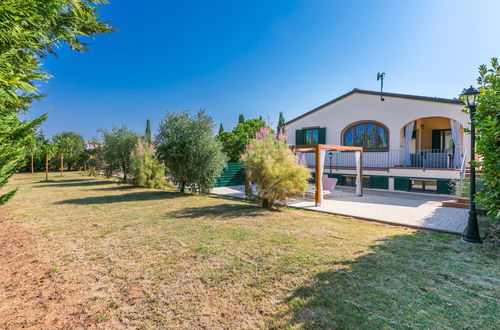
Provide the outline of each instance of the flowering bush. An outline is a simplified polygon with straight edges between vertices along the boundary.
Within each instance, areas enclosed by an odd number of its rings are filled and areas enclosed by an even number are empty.
[[[151,144],[139,140],[136,146],[136,149],[133,156],[131,167],[132,182],[138,186],[150,188],[164,188],[168,182],[165,179],[165,166],[155,158],[153,149]]]
[[[295,156],[285,141],[285,127],[275,136],[271,132],[268,126],[262,128],[255,134],[255,138],[248,144],[242,157],[247,178],[255,184],[257,189],[257,197],[261,202],[263,207],[270,208],[274,205],[276,201],[283,202],[288,198],[299,192],[304,192],[307,188],[307,180],[311,177],[310,173],[306,167],[297,164]]]

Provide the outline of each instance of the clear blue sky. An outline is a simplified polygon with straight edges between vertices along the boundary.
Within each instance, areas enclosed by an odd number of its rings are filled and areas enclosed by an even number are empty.
[[[44,133],[49,136],[63,130],[76,130],[87,139],[96,135],[96,130],[124,124],[139,132],[143,132],[146,119],[150,118],[154,130],[166,111],[205,108],[217,123],[222,122],[226,130],[232,129],[240,112],[247,118],[270,116],[275,123],[280,110],[289,120],[354,88],[376,90],[380,87],[375,77],[378,71],[386,72],[385,91],[454,98],[465,87],[475,83],[478,66],[500,55],[500,24],[498,20],[500,1],[421,0],[417,1],[340,1],[327,0],[219,1],[114,0],[100,11],[103,18],[112,20],[112,25],[119,31],[91,40],[91,52],[80,54],[61,49],[58,58],[47,59],[44,66],[55,77],[40,90],[49,95],[33,107],[33,116],[50,110],[50,117],[42,126]]]

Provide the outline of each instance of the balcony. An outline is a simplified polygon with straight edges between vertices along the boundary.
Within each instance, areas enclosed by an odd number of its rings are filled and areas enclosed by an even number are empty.
[[[454,155],[454,149],[420,149],[410,152],[410,157],[405,159],[405,155],[403,149],[391,149],[387,151],[373,152],[367,151],[363,152],[363,168],[407,168],[430,169],[456,169],[453,163]],[[331,156],[327,153],[325,159],[325,168],[355,168],[355,157],[353,152],[332,152]],[[309,164],[314,164],[314,159],[307,159]]]

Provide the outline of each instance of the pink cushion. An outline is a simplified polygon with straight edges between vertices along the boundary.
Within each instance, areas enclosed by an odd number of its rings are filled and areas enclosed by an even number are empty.
[[[330,191],[330,192],[334,190],[338,180],[337,178],[323,178],[322,180],[323,186],[323,190],[325,190]]]

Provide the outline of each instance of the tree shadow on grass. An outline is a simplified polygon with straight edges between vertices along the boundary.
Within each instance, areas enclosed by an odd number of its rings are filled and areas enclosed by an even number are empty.
[[[64,200],[56,202],[55,204],[77,204],[81,205],[100,204],[118,203],[125,202],[137,201],[156,200],[162,200],[175,198],[184,196],[179,193],[166,192],[162,191],[140,191],[137,192],[115,195],[96,196],[90,197],[71,199]]]
[[[146,189],[148,188],[137,187],[139,186],[127,185],[118,185],[116,186],[110,186],[99,188],[95,188],[91,190],[96,191],[122,191],[134,189]]]
[[[83,182],[94,181],[91,179],[87,178],[84,178],[80,179],[63,179],[59,180],[49,179],[48,181],[42,180],[35,182],[36,183],[46,183],[48,182],[53,183],[51,182],[58,183],[74,183]]]
[[[244,217],[249,217],[260,216],[273,211],[266,210],[254,205],[247,203],[243,204],[239,203],[226,203],[222,204],[210,205],[199,207],[184,208],[178,211],[173,211],[168,214],[169,217],[176,218],[187,218],[194,219],[202,217],[209,217],[213,218],[226,219]]]
[[[352,260],[344,260],[331,263],[331,269],[317,274],[309,283],[298,288],[281,303],[288,306],[287,311],[279,315],[279,319],[288,318],[287,327],[325,328],[488,328],[494,325],[498,304],[498,288],[494,290],[495,284],[499,282],[498,273],[495,269],[495,261],[498,257],[498,251],[484,253],[481,248],[466,246],[458,242],[458,238],[449,235],[421,232],[404,235],[397,235],[380,240],[368,247],[371,251]],[[466,306],[474,306],[473,310]]]
[[[54,181],[56,180],[47,182],[47,184],[43,185],[36,186],[37,188],[54,187],[82,187],[93,186],[104,185],[117,184],[117,182],[105,180],[100,180],[94,181],[96,180],[86,181],[80,181],[74,182],[60,183],[60,181]]]

